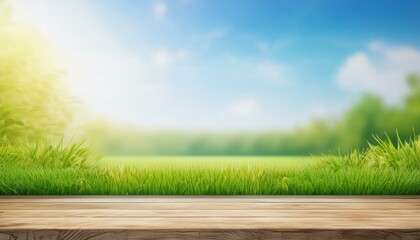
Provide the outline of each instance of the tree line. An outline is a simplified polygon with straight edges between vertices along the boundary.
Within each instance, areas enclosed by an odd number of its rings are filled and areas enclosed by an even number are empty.
[[[403,140],[408,140],[420,132],[420,76],[412,75],[407,78],[407,83],[410,88],[410,92],[400,106],[388,106],[380,97],[372,95],[366,95],[344,112],[342,116],[334,121],[323,119],[313,120],[309,125],[296,128],[290,132],[272,131],[257,133],[240,132],[236,133],[223,133],[176,131],[151,132],[123,126],[117,126],[104,122],[97,122],[86,126],[87,135],[95,142],[98,148],[103,150],[106,154],[117,155],[286,155],[331,154],[346,153],[353,149],[366,149],[370,143],[375,143],[374,136],[383,138],[387,136],[396,143],[397,135]]]

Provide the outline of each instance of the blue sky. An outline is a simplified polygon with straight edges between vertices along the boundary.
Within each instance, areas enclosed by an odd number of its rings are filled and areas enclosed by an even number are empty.
[[[398,104],[407,92],[404,80],[407,73],[420,73],[420,1],[261,1],[183,0],[161,1],[148,0],[138,1],[94,0],[86,1],[18,0],[13,2],[16,20],[33,25],[49,39],[54,49],[63,60],[63,66],[75,95],[84,101],[87,112],[104,117],[116,122],[133,124],[141,128],[164,129],[255,130],[278,129],[289,129],[297,124],[305,124],[315,117],[329,118],[338,116],[364,93],[371,93],[382,96],[388,104]]]

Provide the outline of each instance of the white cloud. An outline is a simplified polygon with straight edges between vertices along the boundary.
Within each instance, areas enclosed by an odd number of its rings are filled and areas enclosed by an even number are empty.
[[[157,52],[152,54],[152,59],[154,63],[154,64],[159,65],[167,65],[169,62],[170,56],[169,58],[169,53],[165,51],[159,51]]]
[[[152,54],[151,58],[153,63],[158,66],[163,66],[180,61],[185,59],[187,55],[187,50],[183,49],[173,53],[171,53],[165,50],[161,50],[153,53]]]
[[[287,81],[284,76],[284,72],[283,67],[278,64],[271,61],[264,61],[256,63],[255,68],[255,73],[257,77],[271,83],[282,83]]]
[[[254,59],[256,58],[249,59],[239,58],[232,55],[227,55],[227,62],[229,66],[230,73],[234,79],[248,81],[260,81],[268,83],[277,85],[282,84],[286,84],[290,83],[290,79],[289,74],[286,68],[281,64],[272,60],[268,59]]]
[[[207,32],[201,33],[196,33],[192,34],[191,39],[197,41],[209,41],[217,39],[224,37],[227,32],[227,30],[226,28],[223,28],[219,29],[215,29]]]
[[[267,43],[260,41],[256,43],[256,48],[261,52],[267,52],[269,49],[269,45]]]
[[[229,114],[235,117],[242,118],[247,118],[255,114],[258,109],[258,105],[255,99],[251,98],[246,98],[235,102],[228,107],[228,110]]]
[[[355,53],[348,57],[344,63],[339,69],[336,75],[336,80],[341,87],[348,90],[353,91],[371,92],[379,95],[389,102],[396,102],[400,100],[407,94],[408,90],[406,83],[406,78],[408,74],[415,73],[420,73],[420,50],[406,46],[398,47],[393,47],[387,46],[379,42],[374,42],[369,45],[368,51],[360,52]]]
[[[187,5],[193,3],[194,0],[178,0],[179,3],[185,5]]]
[[[161,18],[165,17],[168,11],[167,5],[165,3],[161,2],[156,2],[158,3],[155,3],[153,7],[154,13],[156,18]]]

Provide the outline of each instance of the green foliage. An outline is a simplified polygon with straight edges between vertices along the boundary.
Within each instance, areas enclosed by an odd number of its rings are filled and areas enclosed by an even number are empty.
[[[99,158],[89,147],[86,147],[84,141],[75,142],[75,141],[65,144],[63,140],[56,144],[52,144],[48,140],[42,139],[38,139],[32,142],[21,142],[13,144],[7,143],[0,144],[0,163],[7,164],[12,164],[24,168],[37,168],[41,167],[44,169],[50,168],[51,169],[64,169],[68,168],[75,169],[90,169],[95,167]]]
[[[61,74],[55,64],[55,60],[49,50],[48,45],[40,35],[34,30],[15,22],[11,18],[11,7],[2,0],[0,0],[0,137],[0,166],[5,168],[10,165],[27,169],[32,167],[46,169],[88,169],[93,167],[97,158],[88,147],[85,147],[83,141],[66,144],[62,140],[55,144],[50,143],[51,136],[63,134],[71,116],[71,100],[66,91],[60,78]]]
[[[38,33],[31,29],[15,22],[11,20],[11,8],[4,1],[0,0],[0,113],[0,139],[6,139],[12,141],[16,141],[29,138],[36,138],[41,136],[58,135],[62,134],[71,116],[70,98],[68,97],[60,79],[61,74],[55,64],[55,60],[49,50],[48,45]]]
[[[73,141],[66,145],[65,145],[62,139],[58,144],[52,144],[48,141],[44,139],[38,139],[33,143],[21,144],[17,146],[22,152],[25,166],[30,166],[34,164],[38,166],[42,166],[44,168],[61,169],[65,168],[80,169],[87,169],[95,167],[99,156],[92,152],[90,148],[84,146],[84,141],[77,142]]]
[[[320,162],[318,167],[322,169],[331,169],[335,171],[346,169],[379,169],[400,170],[402,169],[407,170],[420,171],[420,137],[415,137],[407,141],[402,141],[400,137],[397,134],[397,141],[396,145],[389,137],[382,139],[378,137],[374,137],[376,144],[369,143],[369,148],[364,151],[355,150],[350,153],[340,157],[332,156]]]
[[[19,148],[8,143],[3,141],[0,141],[0,157],[1,161],[0,162],[0,167],[1,165],[2,164],[14,164],[21,160],[21,152]]]

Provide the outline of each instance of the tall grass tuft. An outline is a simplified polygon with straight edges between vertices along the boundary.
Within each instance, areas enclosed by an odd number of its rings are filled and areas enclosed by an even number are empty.
[[[26,160],[30,161],[45,168],[61,169],[65,168],[80,169],[88,169],[96,166],[99,156],[92,151],[90,147],[86,147],[84,141],[73,141],[66,145],[62,139],[56,144],[51,143],[44,139],[38,139],[32,144],[26,144],[22,145],[22,148],[26,157]]]
[[[67,144],[65,144],[63,139],[56,144],[52,143],[45,139],[38,139],[33,142],[21,142],[13,144],[7,143],[0,143],[0,162],[7,163],[12,163],[24,167],[39,167],[53,169],[64,169],[68,168],[77,169],[90,169],[96,167],[99,159],[99,155],[92,151],[90,147],[86,146],[84,141],[73,141]]]
[[[22,152],[20,148],[16,146],[10,144],[6,141],[2,140],[4,141],[0,141],[0,165],[2,164],[11,163],[15,163],[19,160],[22,155]]]
[[[318,167],[324,169],[340,170],[341,169],[383,169],[406,170],[420,170],[420,136],[415,136],[407,141],[403,141],[397,136],[397,142],[395,145],[388,136],[384,140],[376,136],[374,137],[376,144],[369,143],[369,148],[365,151],[361,151],[355,150],[348,154],[343,156],[330,156],[319,163]]]

